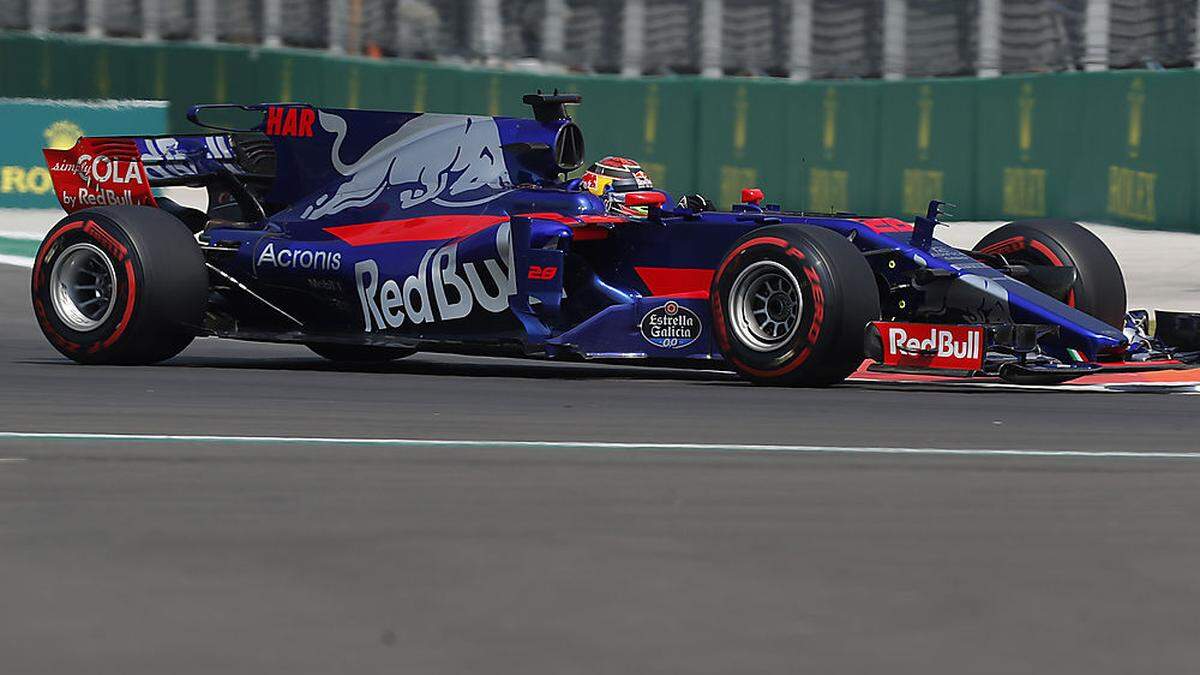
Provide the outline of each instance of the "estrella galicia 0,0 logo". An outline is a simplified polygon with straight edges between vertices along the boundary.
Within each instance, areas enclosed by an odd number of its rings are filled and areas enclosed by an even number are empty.
[[[655,308],[645,314],[640,323],[640,331],[645,340],[659,348],[678,349],[683,348],[698,340],[702,330],[701,320],[696,313],[674,301],[669,301],[663,305]]]

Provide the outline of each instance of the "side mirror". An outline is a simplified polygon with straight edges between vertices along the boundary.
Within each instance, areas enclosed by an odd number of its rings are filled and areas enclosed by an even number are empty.
[[[627,207],[643,206],[647,207],[647,218],[652,221],[661,222],[662,216],[662,206],[666,201],[666,197],[665,193],[654,191],[638,191],[626,193],[624,197],[624,202]]]
[[[664,193],[655,191],[639,191],[637,192],[630,192],[625,194],[624,201],[627,206],[656,206],[660,207],[666,202],[666,196]]]

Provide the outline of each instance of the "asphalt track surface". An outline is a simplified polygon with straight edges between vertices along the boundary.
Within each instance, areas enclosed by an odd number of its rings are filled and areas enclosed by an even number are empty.
[[[1103,394],[858,384],[821,391],[760,389],[717,374],[421,355],[379,370],[335,368],[297,348],[200,341],[174,361],[146,369],[72,366],[44,343],[27,306],[27,270],[0,266],[0,431],[512,441],[478,446],[222,440],[0,438],[0,547],[0,671],[15,673],[836,673],[1191,672],[1200,658],[1195,621],[1200,600],[1200,458],[855,454],[861,448],[1198,452],[1200,398],[1160,394]],[[797,452],[738,449],[748,443],[806,447]],[[711,445],[700,451],[638,447],[650,443]],[[577,445],[538,447],[515,441],[570,441]]]

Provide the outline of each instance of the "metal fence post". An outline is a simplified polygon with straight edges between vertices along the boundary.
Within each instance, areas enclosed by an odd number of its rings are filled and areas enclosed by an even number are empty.
[[[411,56],[408,34],[405,29],[407,0],[393,0],[395,9],[395,22],[392,28],[395,41],[395,50],[397,55],[401,57],[409,57]]]
[[[339,54],[345,52],[345,24],[347,5],[346,0],[329,0],[328,4],[327,39],[327,47],[330,52]]]
[[[84,10],[85,33],[91,37],[101,37],[104,33],[104,4],[103,0],[86,0]]]
[[[789,68],[790,79],[801,81],[810,79],[812,75],[812,0],[791,0],[791,8]]]
[[[1085,30],[1085,71],[1103,71],[1108,69],[1109,59],[1109,41],[1111,0],[1088,0],[1086,11]]]
[[[268,47],[280,47],[282,43],[281,35],[282,13],[282,0],[263,0],[262,12],[263,32],[263,44]]]
[[[565,0],[545,0],[545,12],[542,27],[542,61],[553,64],[562,64],[565,54],[565,33],[567,6]]]
[[[997,77],[1001,71],[1001,55],[1000,48],[1001,26],[1001,0],[980,0],[979,9],[977,76],[982,77]]]
[[[723,4],[722,0],[704,0],[701,8],[700,57],[700,69],[702,77],[720,77],[722,73],[722,48]]]
[[[1193,12],[1197,19],[1196,24],[1196,33],[1193,38],[1193,45],[1192,56],[1195,69],[1200,69],[1200,0],[1197,0]]]
[[[197,0],[196,7],[197,16],[196,21],[196,37],[198,41],[205,43],[212,43],[217,41],[217,0]]]
[[[883,78],[890,80],[901,79],[905,76],[906,64],[906,24],[907,4],[906,0],[884,0],[883,31],[884,35],[883,52]]]
[[[142,37],[147,40],[159,40],[161,37],[161,17],[162,13],[161,0],[143,0],[142,7]]]
[[[29,0],[28,5],[28,14],[30,18],[30,31],[37,34],[48,32],[50,23],[49,19],[50,15],[49,3],[44,0]]]
[[[351,54],[361,54],[363,50],[363,0],[348,0],[347,17],[344,24],[346,37],[344,45],[347,52]]]
[[[493,64],[497,62],[501,51],[502,33],[500,0],[475,0],[473,4],[472,22],[474,39],[475,43],[474,48],[487,64]]]
[[[642,75],[645,33],[644,29],[645,15],[645,0],[625,0],[623,16],[622,35],[623,48],[621,74],[629,77]]]

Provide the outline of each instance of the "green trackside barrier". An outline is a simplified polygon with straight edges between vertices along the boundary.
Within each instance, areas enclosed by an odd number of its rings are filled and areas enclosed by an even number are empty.
[[[22,33],[0,33],[0,96],[51,98],[149,98],[169,101],[169,131],[192,131],[183,114],[191,104],[217,102],[305,101],[316,105],[525,116],[520,96],[536,89],[578,91],[587,103],[573,112],[587,136],[589,160],[611,153],[637,158],[670,193],[703,192],[725,207],[746,187],[762,187],[769,202],[795,209],[846,211],[913,217],[933,197],[954,203],[953,213],[960,219],[1070,218],[1200,232],[1200,201],[1193,196],[1200,180],[1200,154],[1195,129],[1200,106],[1200,73],[1189,71],[1043,74],[986,79],[796,82],[766,79],[641,78],[489,71],[418,62],[331,56],[314,51],[32,36]]]
[[[618,134],[606,133],[599,137],[590,154],[595,157],[600,152],[624,155],[638,159],[658,184],[675,195],[696,191],[698,183],[699,151],[704,142],[698,136],[699,123],[698,88],[692,80],[660,78],[642,86],[630,87],[628,81],[610,85],[624,90],[609,100],[613,109],[594,126],[610,124],[609,120],[620,120],[624,127]],[[605,92],[596,92],[593,98],[606,97]]]
[[[1179,229],[1195,228],[1198,221],[1194,194],[1197,183],[1197,152],[1196,133],[1198,73],[1191,71],[1157,73],[1122,72],[1088,80],[1074,111],[1080,116],[1076,161],[1071,163],[1066,188],[1055,194],[1051,213],[1070,213],[1094,220],[1113,220],[1140,227]]]
[[[957,217],[972,216],[977,213],[974,202],[974,161],[976,132],[974,101],[976,89],[974,80],[924,80],[899,82],[881,88],[879,124],[877,210],[911,220],[915,215],[924,213],[931,199],[953,202],[951,210]]]
[[[259,93],[257,76],[261,58],[260,53],[236,47],[193,45],[163,47],[167,53],[167,77],[165,86],[171,106],[171,130],[193,130],[185,116],[189,105],[209,103],[248,102],[257,102],[255,94]]]
[[[511,74],[481,71],[457,71],[459,111],[465,113],[524,117],[530,111],[522,102],[522,95],[538,90],[580,93],[587,105],[569,108],[570,112],[585,131],[588,154],[592,160],[607,155],[622,155],[638,159],[662,187],[676,193],[694,186],[695,145],[695,88],[692,82],[673,78],[638,80],[607,76],[547,75]]]
[[[976,205],[979,213],[997,214],[1008,219],[1045,217],[1057,212],[1070,185],[1077,153],[1082,152],[1080,129],[1083,79],[1051,76],[1020,76],[994,79],[979,84],[975,101],[977,126],[989,132],[979,136],[976,145]]]
[[[1200,74],[1190,71],[1147,72],[1130,71],[1087,75],[1040,75],[989,80],[977,87],[978,160],[975,166],[979,213],[1004,217],[1064,217],[1121,223],[1138,227],[1197,231],[1198,205],[1194,193],[1198,174],[1195,123]]]
[[[653,78],[642,82],[616,77],[577,77],[561,90],[581,93],[585,104],[572,109],[576,120],[584,130],[589,162],[606,155],[615,155],[636,158],[658,185],[675,195],[694,190],[697,140],[695,136],[697,107],[695,102],[696,88],[692,81],[675,78]]]
[[[464,71],[457,77],[457,87],[459,96],[460,112],[471,114],[497,116],[525,116],[529,114],[529,108],[523,105],[521,98],[524,93],[528,93],[539,87],[551,86],[551,78],[540,77],[532,75],[483,71]]]
[[[850,82],[846,83],[810,83],[790,85],[787,101],[787,132],[788,160],[786,167],[789,189],[785,203],[788,207],[827,212],[850,211],[869,214],[879,212],[878,185],[879,112],[880,88],[871,82]]]
[[[81,135],[111,135],[166,132],[166,103],[157,101],[112,101],[108,102],[58,101],[39,99],[0,99],[0,115],[8,135],[0,150],[0,208],[56,208],[58,204],[42,152],[45,147],[62,149],[70,148]]]
[[[729,208],[732,203],[740,201],[740,191],[747,187],[760,187],[770,203],[791,203],[787,168],[793,157],[789,157],[787,138],[790,130],[786,102],[790,90],[786,83],[765,81],[718,80],[697,85],[696,185],[700,192],[711,196],[719,208]]]

